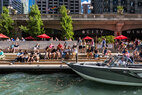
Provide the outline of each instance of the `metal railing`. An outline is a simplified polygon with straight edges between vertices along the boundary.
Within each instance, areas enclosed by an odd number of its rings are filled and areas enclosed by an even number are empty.
[[[118,20],[116,19],[120,20],[118,19],[126,20],[130,20],[128,19],[132,20],[130,19],[137,20],[142,20],[142,14],[125,14],[121,15],[115,14],[72,14],[69,16],[71,16],[73,20],[111,20],[109,19],[114,20]],[[61,16],[62,15],[56,14],[42,14],[41,16],[42,20],[59,20]],[[19,14],[21,15],[11,15],[12,19],[15,20],[28,20],[28,14],[21,14],[23,15]]]

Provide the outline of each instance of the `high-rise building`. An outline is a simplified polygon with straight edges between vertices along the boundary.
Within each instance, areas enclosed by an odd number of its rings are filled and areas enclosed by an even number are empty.
[[[36,0],[36,4],[38,5],[39,9],[40,10],[42,14],[58,14],[59,12],[59,8],[61,5],[65,5],[67,9],[69,9],[71,14],[80,14],[81,12],[81,0]]]
[[[117,6],[123,6],[124,12],[125,13],[130,13],[137,14],[142,13],[142,0],[92,0],[91,3],[91,4],[93,7],[92,13],[98,14],[107,13],[117,13]]]
[[[8,8],[9,5],[12,9],[10,9],[10,11],[14,10],[17,10],[17,14],[22,14],[23,12],[23,2],[22,4],[21,0],[3,0],[3,6],[6,6]],[[11,13],[12,12],[10,12],[10,13]]]
[[[3,6],[4,6],[8,7],[10,2],[10,0],[3,0]]]
[[[4,0],[0,0],[0,15],[2,13],[3,1]]]
[[[17,14],[23,14],[23,4],[21,0],[11,0],[10,5],[11,7],[12,5],[13,9],[17,10]]]
[[[23,5],[23,14],[28,14],[29,10],[29,1],[31,0],[21,0],[21,1]]]
[[[4,2],[2,3],[4,7],[5,5],[8,9],[8,5],[9,6],[13,8],[9,10],[11,11],[14,10],[17,10],[17,14],[28,14],[29,10],[29,0],[1,0]],[[11,12],[10,11],[10,13],[11,13]]]

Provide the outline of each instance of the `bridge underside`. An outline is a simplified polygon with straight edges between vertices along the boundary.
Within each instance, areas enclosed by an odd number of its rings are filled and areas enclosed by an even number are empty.
[[[74,31],[85,29],[103,29],[107,30],[114,31],[114,35],[120,35],[122,34],[122,30],[123,31],[134,29],[142,29],[142,22],[141,20],[137,21],[139,20],[135,21],[137,20],[122,20],[124,21],[118,20],[74,20],[73,23],[73,27]],[[60,21],[58,20],[44,20],[43,23],[44,23],[44,27],[47,28],[51,29],[62,30],[61,28]],[[27,23],[27,22],[22,20],[20,21],[21,20],[16,20],[17,24],[17,26],[24,25],[28,24]]]

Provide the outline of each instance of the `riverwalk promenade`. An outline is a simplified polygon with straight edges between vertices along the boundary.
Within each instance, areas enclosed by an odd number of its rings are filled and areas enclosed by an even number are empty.
[[[45,72],[50,72],[48,71],[55,72],[62,71],[66,72],[67,71],[71,71],[71,70],[64,62],[63,64],[61,59],[40,59],[40,62],[23,62],[25,63],[19,62],[14,62],[14,61],[16,57],[16,53],[5,53],[6,58],[5,59],[1,59],[0,62],[0,67],[1,73],[6,72],[42,72],[40,71]],[[78,56],[78,62],[102,62],[108,58],[108,56],[104,57],[102,55],[99,59],[95,59],[93,58],[89,59],[87,58],[85,53],[79,53]],[[74,58],[72,59],[65,59],[62,61],[72,62],[76,62],[76,59]],[[119,55],[116,53],[112,53],[112,55]],[[142,64],[142,62],[136,62],[137,65],[139,63]],[[41,53],[41,55],[44,55],[44,53]]]

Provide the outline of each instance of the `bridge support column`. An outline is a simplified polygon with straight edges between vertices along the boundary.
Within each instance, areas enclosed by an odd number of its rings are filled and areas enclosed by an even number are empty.
[[[122,34],[122,29],[124,25],[124,22],[118,22],[116,25],[116,30],[114,34],[116,35],[114,36],[118,36]]]

